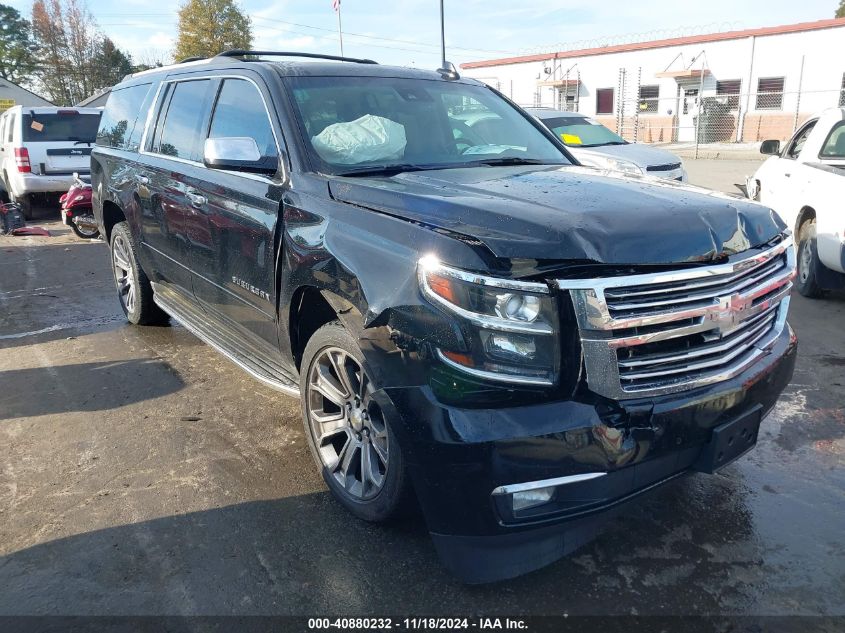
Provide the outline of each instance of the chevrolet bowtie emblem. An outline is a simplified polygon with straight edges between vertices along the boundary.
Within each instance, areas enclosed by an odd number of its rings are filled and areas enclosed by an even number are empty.
[[[709,320],[713,322],[718,328],[722,335],[736,328],[739,323],[745,318],[747,310],[752,306],[753,299],[741,297],[738,293],[727,297],[719,297],[719,304],[708,316]]]

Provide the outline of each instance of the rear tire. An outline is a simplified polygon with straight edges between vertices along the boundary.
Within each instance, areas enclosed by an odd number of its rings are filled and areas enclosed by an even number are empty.
[[[383,522],[403,514],[411,496],[403,455],[386,412],[370,397],[379,387],[372,383],[365,359],[355,340],[339,322],[334,321],[318,329],[307,343],[303,356],[300,383],[302,410],[305,432],[313,456],[333,496],[356,517],[371,522]]]
[[[112,230],[110,247],[112,267],[120,304],[129,322],[138,325],[157,325],[166,324],[169,320],[168,315],[156,305],[153,299],[153,290],[149,280],[139,264],[136,248],[127,221],[116,223]]]
[[[799,230],[797,261],[797,272],[796,285],[800,294],[809,298],[821,298],[825,293],[818,283],[818,273],[822,265],[818,258],[816,234],[816,223],[815,218],[804,222]]]
[[[10,202],[18,205],[25,220],[30,221],[33,219],[32,206],[32,200],[31,195],[25,194],[19,197],[15,196],[6,178],[4,184],[6,191],[6,195],[9,201]]]

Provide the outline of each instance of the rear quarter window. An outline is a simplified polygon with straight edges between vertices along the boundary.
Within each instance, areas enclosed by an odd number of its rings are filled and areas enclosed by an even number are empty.
[[[11,143],[14,139],[14,130],[16,117],[15,113],[7,116],[6,131],[6,141]]]
[[[99,127],[96,138],[96,142],[98,146],[137,151],[144,125],[145,117],[141,112],[151,88],[152,84],[148,83],[126,87],[112,91],[108,98]]]
[[[25,113],[22,117],[23,142],[87,142],[94,143],[100,120],[100,113],[81,113],[75,110],[71,109],[48,113]]]

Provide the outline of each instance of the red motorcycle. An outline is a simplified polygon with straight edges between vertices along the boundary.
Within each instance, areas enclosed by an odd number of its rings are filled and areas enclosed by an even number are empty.
[[[69,225],[77,236],[84,239],[96,239],[99,235],[99,230],[92,209],[92,189],[91,184],[78,175],[74,174],[74,182],[66,194],[62,195],[60,199],[62,220],[63,224]]]

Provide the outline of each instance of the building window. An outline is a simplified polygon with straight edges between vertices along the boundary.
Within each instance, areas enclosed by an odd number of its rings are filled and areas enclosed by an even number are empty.
[[[614,96],[614,88],[606,88],[596,90],[596,114],[613,114]]]
[[[783,99],[784,77],[776,77],[774,78],[759,78],[758,83],[756,102],[756,109],[760,110],[767,109],[778,110],[782,109]]]
[[[716,95],[723,97],[727,96],[726,104],[730,110],[737,110],[739,106],[739,97],[741,89],[741,80],[737,79],[738,80],[732,80],[716,81]]]
[[[842,81],[839,99],[839,107],[845,107],[845,73],[843,73]]]
[[[658,112],[659,85],[648,85],[646,86],[641,86],[639,90],[639,111],[642,113],[654,113]]]

